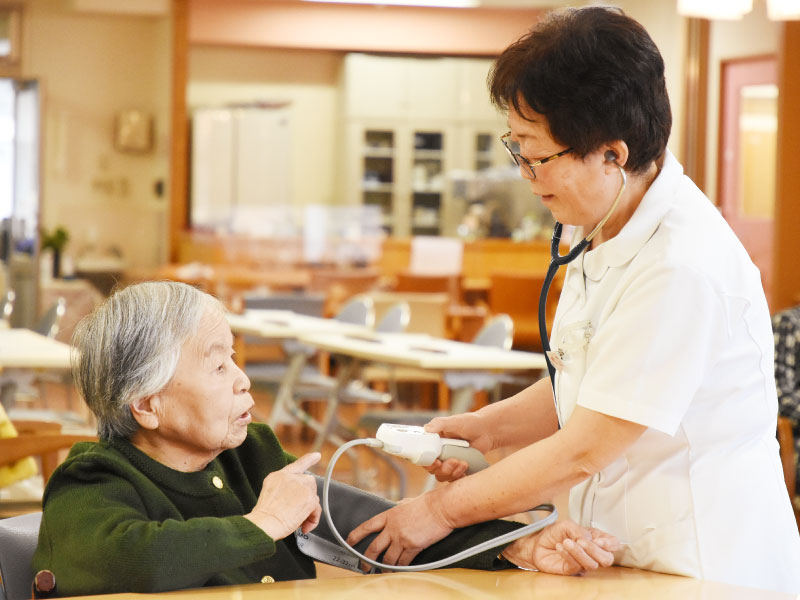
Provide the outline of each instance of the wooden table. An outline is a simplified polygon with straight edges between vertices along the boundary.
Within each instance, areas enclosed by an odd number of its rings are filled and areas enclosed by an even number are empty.
[[[357,362],[378,362],[383,364],[437,371],[513,371],[540,370],[546,368],[546,362],[543,354],[509,350],[431,337],[424,334],[362,332],[314,332],[300,335],[298,340],[347,359],[338,372],[336,389],[330,394],[322,427],[311,449],[318,451],[331,434],[336,422],[336,413],[342,392],[350,382],[350,377],[357,372]],[[464,386],[451,401],[451,410],[464,413],[470,407],[474,391],[470,386]]]
[[[303,335],[318,332],[336,332],[354,334],[365,334],[372,331],[364,326],[345,323],[331,319],[303,315],[284,310],[248,310],[239,315],[228,314],[227,319],[232,331],[237,334],[247,334],[274,341],[297,340]],[[295,386],[308,360],[308,354],[300,349],[289,354],[286,370],[278,389],[268,423],[273,428],[278,424],[282,416],[287,411],[302,422],[311,425],[308,415],[299,410],[292,400]]]
[[[594,600],[604,599],[659,600],[695,599],[716,600],[794,600],[796,595],[761,590],[619,567],[598,570],[580,577],[568,577],[513,569],[497,572],[451,569],[414,573],[396,573],[354,576],[178,591],[154,595],[140,594],[121,594],[86,596],[93,600],[120,600],[154,598],[220,600],[253,600],[265,598],[272,600],[295,600],[299,598],[317,598],[351,600],[374,600],[378,598],[424,598],[428,600],[451,600],[496,598],[506,600],[559,599]]]
[[[12,329],[0,329],[0,371],[10,368],[33,369],[70,369],[70,345],[41,335],[29,329],[14,328]]]
[[[29,329],[14,328],[12,329],[0,329],[0,402],[7,409],[13,406],[16,391],[20,381],[25,382],[32,379],[32,371],[53,370],[70,370],[70,363],[71,347],[67,344],[41,335]]]

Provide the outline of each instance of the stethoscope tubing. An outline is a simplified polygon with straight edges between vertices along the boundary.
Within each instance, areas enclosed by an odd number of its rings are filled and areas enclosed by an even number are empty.
[[[584,251],[591,241],[602,228],[616,208],[624,192],[627,182],[627,176],[623,167],[616,165],[620,172],[622,180],[619,190],[615,199],[605,216],[586,237],[577,244],[565,255],[560,255],[559,250],[563,226],[560,222],[556,222],[551,240],[551,261],[548,267],[539,297],[538,314],[539,331],[544,355],[553,392],[554,402],[560,429],[561,423],[556,397],[555,384],[556,370],[549,357],[551,349],[547,331],[546,316],[547,298],[552,282],[560,267],[573,261]]]

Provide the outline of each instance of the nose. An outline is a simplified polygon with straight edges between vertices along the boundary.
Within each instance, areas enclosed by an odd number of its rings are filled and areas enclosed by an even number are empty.
[[[246,374],[237,364],[233,364],[238,372],[234,382],[234,389],[235,393],[244,393],[248,392],[251,386],[251,383],[248,376]]]

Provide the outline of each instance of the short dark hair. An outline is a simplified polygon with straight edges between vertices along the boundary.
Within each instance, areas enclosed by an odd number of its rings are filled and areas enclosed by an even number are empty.
[[[629,157],[625,167],[632,172],[643,172],[664,153],[670,133],[672,120],[664,73],[664,62],[654,42],[642,25],[618,9],[602,7],[587,7],[553,12],[501,54],[489,75],[489,84],[492,103],[506,111],[511,106],[520,113],[520,100],[547,118],[550,133],[557,142],[573,149],[578,156],[584,157],[605,143],[622,139],[629,147]]]

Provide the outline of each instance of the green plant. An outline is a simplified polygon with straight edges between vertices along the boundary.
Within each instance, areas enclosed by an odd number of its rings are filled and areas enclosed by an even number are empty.
[[[55,252],[61,253],[69,240],[69,232],[64,228],[60,226],[49,233],[43,228],[41,232],[41,249],[51,249]]]

